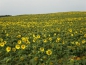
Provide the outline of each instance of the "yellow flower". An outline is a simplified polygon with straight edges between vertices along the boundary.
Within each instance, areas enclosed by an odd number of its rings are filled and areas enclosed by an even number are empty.
[[[20,38],[23,40],[21,41],[26,41],[26,38],[24,37]]]
[[[42,47],[40,47],[40,51],[43,52],[44,52],[44,48]]]
[[[46,52],[47,55],[51,55],[52,53],[52,52],[49,48]]]
[[[63,44],[65,44],[64,40],[62,43]]]
[[[23,42],[27,42],[29,38],[27,37],[23,37],[21,38]]]
[[[8,32],[6,35],[7,36],[9,36]]]
[[[33,42],[37,41],[35,40],[37,39],[33,39]]]
[[[74,36],[72,33],[71,36]]]
[[[33,37],[35,37],[35,34],[33,34]]]
[[[82,40],[83,45],[86,41],[84,40]]]
[[[76,31],[73,33],[77,34],[79,32]]]
[[[45,39],[42,41],[45,43],[48,41]]]
[[[80,46],[80,43],[79,42],[75,42],[76,45],[79,46]]]
[[[50,35],[51,34],[47,35],[50,36]]]
[[[9,47],[6,47],[6,51],[9,52],[11,51],[11,47],[7,46]]]
[[[25,49],[27,47],[25,45],[21,45],[21,49]]]
[[[71,42],[71,44],[74,44],[74,42]]]
[[[16,50],[16,48],[12,48],[12,51],[15,52]]]
[[[40,35],[37,35],[37,38],[40,38]]]
[[[58,42],[62,39],[60,38],[58,38],[57,37],[56,42]]]
[[[38,61],[38,57],[34,57],[34,60],[37,61]]]
[[[21,35],[18,35],[17,38],[21,38]]]
[[[61,38],[57,38],[57,40],[61,40]]]
[[[21,40],[17,40],[19,41],[16,43],[21,44]]]
[[[4,47],[5,43],[3,42],[1,42],[0,45],[2,47]]]
[[[20,45],[17,44],[15,47],[16,49],[20,49]]]
[[[84,34],[85,39],[86,38],[86,34]]]
[[[54,33],[54,36],[56,36],[56,33]]]
[[[42,35],[45,37],[46,37],[46,34]]]
[[[49,38],[49,41],[52,41],[52,38]]]
[[[5,44],[8,42],[4,41],[4,45]]]
[[[30,44],[30,43],[29,39],[26,43],[26,44]]]
[[[22,41],[26,40],[25,37],[20,38],[22,39]]]
[[[68,29],[69,32],[72,32],[72,29]]]

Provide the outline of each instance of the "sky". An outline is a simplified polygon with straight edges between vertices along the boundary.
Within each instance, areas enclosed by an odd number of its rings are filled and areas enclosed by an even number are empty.
[[[29,14],[39,14],[50,13],[61,12],[76,11],[86,11],[86,0],[0,0],[0,15],[14,15]]]

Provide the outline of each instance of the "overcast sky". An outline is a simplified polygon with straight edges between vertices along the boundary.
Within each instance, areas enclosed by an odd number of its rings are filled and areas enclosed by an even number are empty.
[[[34,14],[49,13],[59,12],[74,11],[86,11],[86,0],[0,0],[0,15],[12,15],[27,14]]]

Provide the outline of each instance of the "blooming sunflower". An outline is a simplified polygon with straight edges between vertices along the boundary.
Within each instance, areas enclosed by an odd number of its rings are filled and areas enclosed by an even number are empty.
[[[86,34],[84,34],[85,39],[86,38]]]
[[[45,39],[42,41],[45,43],[48,41]]]
[[[7,36],[9,36],[8,32],[6,35]]]
[[[26,38],[24,37],[20,38],[23,40],[21,41],[26,41]]]
[[[52,52],[49,48],[46,52],[47,55],[51,55],[52,53]]]
[[[1,42],[0,45],[2,47],[4,47],[5,43],[3,42]]]
[[[29,37],[28,39],[28,37],[23,37],[21,38],[23,42],[28,42]]]
[[[17,38],[21,38],[21,35],[18,35]]]
[[[5,44],[8,42],[4,41],[4,45]]]
[[[58,37],[56,40],[56,42],[58,42],[62,39]]]
[[[25,49],[27,47],[25,45],[21,45],[21,49]]]
[[[37,35],[37,38],[40,38],[40,35]]]
[[[15,52],[16,50],[16,48],[12,48],[12,51]]]
[[[76,45],[79,46],[80,46],[80,43],[79,42],[75,42]]]
[[[52,41],[52,38],[49,38],[49,41]]]
[[[15,47],[16,49],[20,49],[20,45],[17,44]]]
[[[9,47],[6,47],[6,51],[9,52],[11,51],[11,47],[7,46]]]
[[[17,40],[19,41],[16,43],[21,44],[21,40]]]
[[[40,51],[43,52],[44,52],[44,48],[42,47],[40,47]]]
[[[82,44],[84,44],[86,41],[84,40],[82,40]]]
[[[68,29],[68,30],[71,34],[72,30],[72,29]]]

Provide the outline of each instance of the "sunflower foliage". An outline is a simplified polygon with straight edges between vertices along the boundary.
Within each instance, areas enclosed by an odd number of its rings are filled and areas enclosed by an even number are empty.
[[[0,18],[0,65],[86,65],[86,12],[64,12],[60,13],[45,14],[27,15],[21,15],[17,16],[3,17]]]

